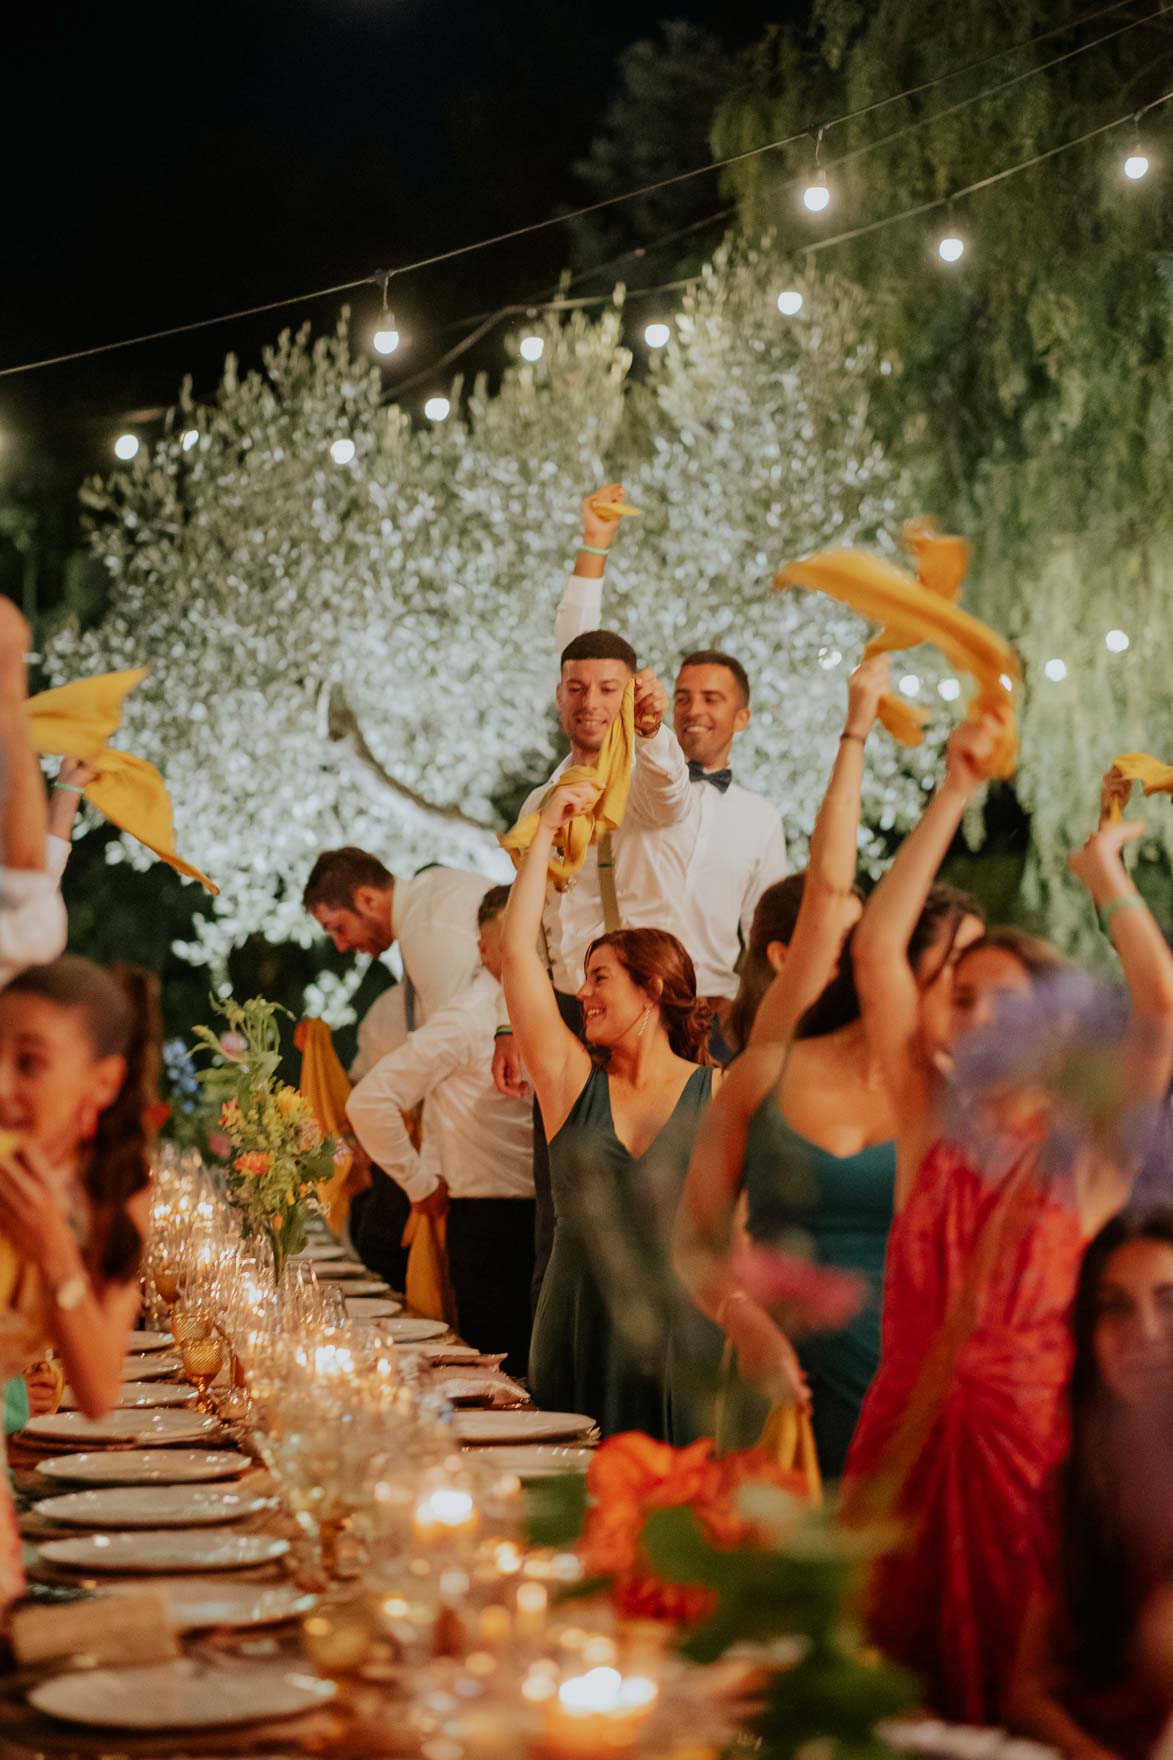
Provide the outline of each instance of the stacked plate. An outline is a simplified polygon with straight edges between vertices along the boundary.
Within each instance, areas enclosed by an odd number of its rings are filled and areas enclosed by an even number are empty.
[[[265,1511],[271,1502],[267,1497],[236,1488],[196,1484],[186,1485],[145,1485],[134,1487],[113,1486],[79,1491],[42,1500],[34,1505],[36,1512],[54,1525],[92,1529],[136,1529],[206,1527],[241,1520]]]
[[[245,1472],[251,1464],[247,1456],[228,1450],[199,1450],[175,1448],[68,1453],[42,1461],[38,1469],[40,1475],[54,1483],[102,1486],[176,1486],[230,1480]]]
[[[513,1410],[457,1412],[453,1419],[454,1431],[463,1446],[484,1446],[502,1444],[543,1443],[587,1437],[595,1430],[595,1421],[587,1415],[522,1409]]]
[[[219,1425],[214,1417],[187,1410],[158,1410],[126,1409],[110,1413],[99,1419],[91,1419],[76,1411],[64,1411],[30,1420],[22,1434],[32,1440],[77,1448],[102,1444],[163,1445],[195,1442],[215,1435]]]
[[[335,1684],[284,1662],[263,1662],[232,1659],[183,1658],[173,1662],[148,1666],[102,1669],[64,1674],[32,1688],[28,1701],[41,1713],[72,1723],[140,1731],[178,1731],[225,1727],[294,1716],[327,1704],[338,1692]]]
[[[92,1534],[47,1542],[40,1547],[40,1557],[45,1563],[70,1570],[116,1574],[202,1572],[254,1568],[275,1562],[289,1550],[289,1540],[261,1534],[242,1533],[226,1528],[199,1529],[156,1529]]]

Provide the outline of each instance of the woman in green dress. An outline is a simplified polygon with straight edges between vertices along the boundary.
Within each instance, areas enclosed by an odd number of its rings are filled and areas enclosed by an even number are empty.
[[[564,1024],[537,948],[549,857],[557,831],[596,799],[596,788],[582,784],[555,788],[542,806],[539,824],[513,888],[504,933],[504,989],[517,1047],[532,1080],[549,1144],[556,1226],[553,1249],[535,1319],[530,1358],[530,1389],[539,1407],[589,1413],[605,1436],[634,1428],[664,1439],[668,1428],[667,1352],[674,1289],[668,1251],[674,1213],[699,1120],[720,1079],[707,1054],[710,1010],[697,996],[694,967],[682,944],[665,930],[639,929],[606,933],[588,947],[582,991],[586,1045]]]
[[[757,986],[758,1008],[734,1009],[748,1042],[731,1068],[722,1095],[702,1126],[681,1205],[677,1236],[677,1267],[697,1306],[722,1328],[735,1354],[739,1378],[730,1378],[720,1441],[727,1447],[756,1442],[771,1405],[797,1405],[810,1411],[821,1471],[828,1480],[840,1476],[865,1392],[878,1367],[883,1267],[893,1210],[896,1119],[877,1049],[864,1032],[847,941],[862,910],[856,875],[864,748],[890,680],[886,658],[863,662],[849,681],[847,716],[830,782],[817,820],[792,935],[785,918],[795,899],[793,877],[768,890],[757,910],[744,983]],[[729,1242],[744,1194],[746,1231],[752,1244],[806,1257],[815,1265],[853,1273],[861,1280],[862,1302],[852,1318],[830,1330],[804,1332],[795,1345],[785,1334],[762,1289],[746,1289]],[[922,997],[921,1031],[928,1045],[937,1041],[947,1017],[953,967],[962,949],[983,932],[979,908],[963,894],[942,886],[931,897],[907,951]],[[759,976],[764,961],[775,975],[764,996]]]

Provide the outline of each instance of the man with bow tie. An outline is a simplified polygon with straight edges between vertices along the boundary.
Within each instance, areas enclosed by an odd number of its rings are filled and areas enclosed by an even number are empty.
[[[733,742],[750,721],[750,683],[744,668],[735,657],[715,649],[688,654],[678,671],[673,698],[675,734],[687,760],[696,801],[689,826],[693,841],[687,857],[685,894],[681,905],[686,943],[696,965],[698,990],[711,1001],[719,1022],[737,991],[736,965],[760,895],[787,872],[785,836],[780,815],[771,803],[734,780],[730,764]],[[603,570],[620,521],[599,516],[595,508],[624,501],[622,485],[614,484],[592,492],[583,502],[583,541],[557,613],[555,638],[560,649],[582,632],[597,628],[601,620]]]

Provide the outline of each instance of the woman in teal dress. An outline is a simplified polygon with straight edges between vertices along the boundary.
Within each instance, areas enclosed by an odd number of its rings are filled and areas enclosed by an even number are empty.
[[[862,1024],[847,941],[863,908],[855,880],[865,743],[888,685],[888,663],[882,658],[863,663],[851,677],[847,719],[827,792],[813,833],[807,874],[767,889],[756,911],[743,981],[747,991],[756,985],[760,1006],[737,1009],[746,1042],[700,1132],[681,1206],[677,1237],[677,1267],[697,1306],[724,1330],[739,1374],[730,1379],[719,1440],[727,1447],[756,1442],[771,1405],[798,1405],[810,1411],[823,1477],[839,1477],[864,1395],[878,1366],[883,1268],[894,1197],[896,1120],[877,1052]],[[731,1247],[734,1217],[744,1194],[749,1242],[860,1277],[863,1300],[850,1320],[832,1330],[814,1330],[812,1314],[783,1312],[796,1334],[791,1342],[769,1297],[769,1262],[760,1288]],[[944,886],[933,893],[907,951],[922,994],[922,1030],[929,1045],[943,1040],[953,967],[961,950],[983,930],[980,909],[964,895]],[[774,974],[767,989],[761,982],[763,966]]]
[[[586,1045],[564,1024],[537,947],[548,864],[556,833],[596,798],[594,785],[557,787],[548,798],[513,889],[504,931],[504,989],[517,1047],[532,1080],[548,1141],[557,1230],[534,1324],[528,1380],[538,1406],[592,1415],[604,1436],[635,1428],[661,1439],[668,1435],[668,1334],[676,1293],[667,1250],[674,1214],[698,1123],[720,1078],[708,1062],[709,1009],[697,996],[693,963],[676,937],[657,928],[618,931],[601,936],[587,949],[582,990]]]

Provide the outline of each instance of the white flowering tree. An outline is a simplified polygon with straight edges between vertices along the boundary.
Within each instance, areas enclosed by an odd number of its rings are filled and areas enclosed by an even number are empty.
[[[258,370],[241,377],[230,359],[215,402],[196,408],[186,387],[164,438],[129,469],[86,488],[94,547],[110,574],[109,612],[93,631],[61,630],[50,649],[55,677],[147,662],[152,676],[129,703],[124,739],[166,772],[182,849],[223,887],[184,954],[217,966],[250,935],[305,941],[312,929],[299,908],[304,876],[319,849],[347,840],[378,850],[401,872],[435,859],[500,872],[495,803],[507,778],[540,777],[557,755],[549,704],[556,675],[551,622],[585,487],[621,470],[644,517],[624,525],[606,617],[637,639],[642,657],[670,670],[689,646],[722,644],[740,654],[755,681],[755,720],[743,743],[742,771],[778,802],[800,851],[823,788],[848,664],[863,640],[860,625],[826,601],[771,592],[772,573],[784,559],[829,541],[886,542],[906,509],[871,432],[870,402],[891,384],[868,344],[862,298],[824,281],[813,320],[780,318],[770,254],[722,252],[684,303],[673,342],[646,381],[631,384],[618,307],[545,323],[542,361],[511,364],[495,393],[479,382],[446,424],[421,429],[382,397],[378,372],[353,360],[344,324],[333,337],[283,336]],[[869,814],[881,828],[904,826],[920,800],[924,757],[908,761],[888,745],[873,768]]]

